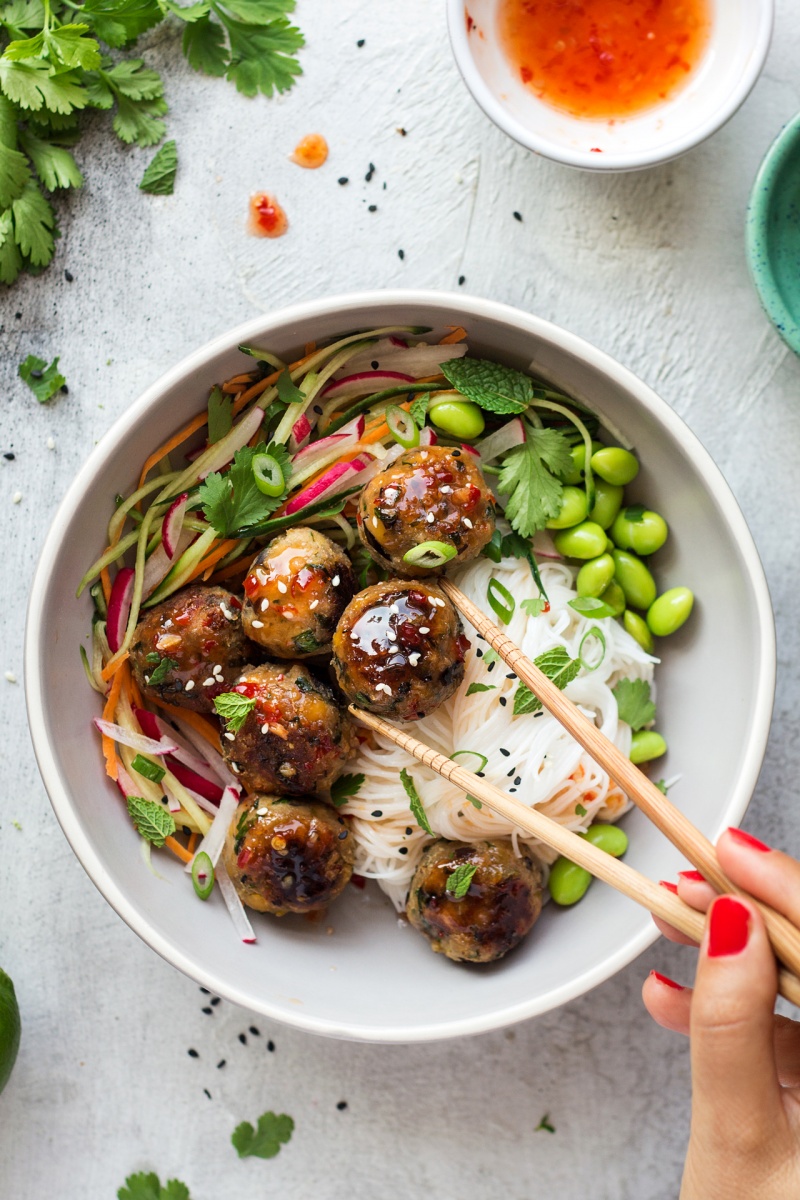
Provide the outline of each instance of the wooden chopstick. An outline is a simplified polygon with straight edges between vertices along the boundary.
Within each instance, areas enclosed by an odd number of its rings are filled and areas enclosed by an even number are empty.
[[[654,913],[697,942],[701,940],[706,918],[668,890],[549,818],[535,808],[531,808],[399,728],[368,712],[350,706],[350,713],[364,725],[379,733],[468,794],[475,797],[493,811],[579,865],[649,911]],[[792,1003],[800,1006],[800,979],[786,970],[779,970],[779,992]]]
[[[762,913],[776,955],[795,975],[800,976],[800,932],[787,918],[734,885],[722,871],[713,844],[667,798],[556,686],[461,590],[445,578],[437,582],[456,607],[548,710],[631,799],[718,891],[741,895],[756,905]]]

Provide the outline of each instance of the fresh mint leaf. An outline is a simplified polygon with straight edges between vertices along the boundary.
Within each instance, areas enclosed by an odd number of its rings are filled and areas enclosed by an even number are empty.
[[[214,387],[209,395],[208,406],[208,444],[214,444],[228,433],[232,425],[232,419],[233,397],[222,392],[219,387]]]
[[[54,358],[53,362],[48,365],[45,360],[39,358],[33,354],[29,354],[25,361],[19,365],[18,371],[19,375],[28,385],[40,403],[44,403],[51,399],[66,383],[64,376],[58,372],[59,357]]]
[[[630,726],[633,731],[637,731],[654,722],[656,712],[656,705],[651,699],[650,685],[647,681],[639,679],[621,679],[612,690],[618,706],[619,719]]]
[[[156,668],[149,676],[148,681],[148,686],[158,686],[164,683],[169,673],[179,665],[177,661],[168,657],[164,657],[160,659]]]
[[[159,783],[163,778],[166,772],[164,768],[158,764],[138,753],[131,763],[131,768],[148,780],[155,783]]]
[[[276,382],[276,386],[280,400],[288,407],[289,405],[303,402],[305,398],[303,394],[297,386],[293,383],[289,369],[285,368],[279,375]]]
[[[208,475],[199,490],[199,496],[205,516],[222,537],[247,531],[264,521],[285,500],[286,488],[280,497],[271,497],[261,492],[256,483],[252,468],[253,459],[258,454],[268,452],[278,457],[275,446],[267,450],[263,443],[254,448],[246,446],[236,452],[231,466],[225,475],[215,472]],[[288,460],[284,453],[284,458],[278,460],[286,482],[288,475]]]
[[[178,165],[178,158],[175,140],[168,140],[158,151],[147,167],[138,188],[145,192],[156,195],[171,195],[174,191],[174,183]]]
[[[564,647],[557,646],[534,658],[534,664],[562,691],[579,673],[581,668],[580,660],[571,658]],[[520,682],[515,693],[513,712],[515,716],[526,715],[539,711],[542,707],[541,702],[524,683]]]
[[[430,394],[422,392],[412,402],[409,410],[412,418],[420,430],[425,426],[430,400]]]
[[[240,1158],[254,1156],[265,1159],[273,1158],[280,1152],[281,1146],[289,1142],[294,1130],[294,1121],[289,1115],[266,1112],[259,1117],[255,1130],[250,1122],[243,1122],[237,1126],[230,1138]]]
[[[127,801],[128,810],[138,833],[157,847],[163,847],[166,838],[173,835],[176,829],[175,821],[172,815],[158,803],[140,797],[128,796]]]
[[[169,1180],[162,1188],[157,1174],[150,1172],[146,1173],[142,1172],[128,1177],[125,1182],[125,1186],[119,1189],[117,1193],[118,1200],[190,1200],[190,1195],[188,1187],[177,1179]]]
[[[523,600],[520,604],[521,609],[530,616],[537,617],[547,606],[547,601],[542,596]]]
[[[405,767],[400,773],[400,780],[405,790],[409,800],[409,806],[413,816],[420,828],[433,837],[433,832],[423,805],[412,778]]]
[[[494,362],[464,357],[441,364],[440,369],[455,389],[482,408],[497,414],[517,414],[526,410],[534,395],[533,381],[526,374]]]
[[[469,685],[465,695],[468,697],[474,694],[496,689],[496,685],[491,685],[475,682],[474,682]]]
[[[346,774],[338,778],[331,786],[331,801],[335,807],[340,807],[358,793],[365,780],[364,774]]]
[[[467,895],[473,878],[477,870],[477,864],[466,862],[459,865],[449,874],[446,886],[446,892],[456,900],[462,899]]]
[[[241,728],[249,714],[255,705],[255,698],[245,696],[235,692],[229,692],[218,695],[214,700],[214,706],[216,713],[226,721],[227,731],[237,733]]]
[[[555,429],[545,428],[539,429],[527,426],[525,444],[512,449],[503,459],[498,480],[498,493],[509,496],[505,503],[505,514],[515,532],[525,538],[531,537],[537,530],[545,527],[547,520],[558,515],[562,504],[563,485],[556,475],[566,472],[571,464],[570,446],[564,435]]]
[[[615,610],[600,598],[587,596],[578,596],[568,602],[570,607],[575,611],[584,616],[590,616],[594,618],[601,618],[614,616]]]

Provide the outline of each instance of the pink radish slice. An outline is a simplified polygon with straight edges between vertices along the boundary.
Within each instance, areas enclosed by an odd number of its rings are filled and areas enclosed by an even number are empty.
[[[369,464],[359,457],[347,463],[336,463],[319,479],[301,492],[288,503],[285,510],[286,515],[292,515],[311,503],[334,495],[350,486],[355,481],[355,477]]]
[[[517,446],[524,444],[525,440],[525,431],[524,424],[520,417],[514,417],[501,427],[477,443],[475,448],[484,463],[488,463]]]
[[[125,745],[139,752],[160,756],[166,756],[172,754],[177,748],[175,742],[168,739],[156,740],[131,731],[97,716],[94,720],[95,726],[104,734],[120,744]]]
[[[226,835],[239,803],[240,789],[231,787],[225,787],[218,809],[211,826],[198,846],[194,856],[186,865],[185,872],[191,873],[193,863],[198,854],[205,852],[209,857],[216,868]]]
[[[408,345],[407,341],[393,335],[388,339],[392,346],[402,349],[407,349]]]
[[[181,804],[178,798],[169,786],[169,785],[162,781],[161,786],[167,799],[167,808],[170,813],[175,813],[179,811],[181,807]]]
[[[119,649],[126,631],[134,585],[135,571],[131,568],[125,568],[121,569],[116,575],[109,600],[106,627],[106,636],[112,653],[116,653]]]
[[[304,412],[294,424],[289,442],[289,449],[290,453],[294,453],[304,446],[311,434],[313,427],[309,418]]]
[[[211,473],[219,470],[230,462],[236,452],[247,444],[260,427],[264,417],[264,411],[257,407],[250,410],[232,430],[214,446],[214,453],[199,474],[198,479],[203,480]]]
[[[475,457],[480,458],[480,454],[475,447],[465,443],[461,443],[461,449],[465,452]]]
[[[176,779],[186,787],[198,793],[215,805],[219,803],[222,797],[223,789],[217,784],[191,769],[170,754],[166,760],[169,769]]]
[[[428,447],[436,445],[438,441],[438,438],[436,434],[429,426],[425,426],[420,432],[420,446]]]
[[[365,416],[360,415],[336,432],[320,439],[298,451],[292,459],[292,469],[294,474],[298,475],[335,450],[342,452],[359,441],[365,429]]]
[[[119,763],[117,777],[117,783],[123,795],[126,799],[130,796],[137,796],[137,788],[127,770]]]
[[[176,555],[178,541],[182,528],[188,500],[188,493],[183,493],[175,499],[165,515],[162,525],[162,543],[168,557],[172,560]]]
[[[341,402],[363,396],[402,384],[414,382],[414,376],[395,371],[365,371],[345,376],[339,380],[330,382],[321,394],[326,401],[335,400]]]
[[[134,707],[134,713],[142,731],[145,735],[156,739],[165,738],[175,742],[176,746],[174,756],[177,760],[201,775],[207,777],[214,774],[213,769],[203,758],[199,757],[183,744],[169,724],[161,718],[148,710]]]
[[[533,551],[537,558],[542,558],[563,561],[563,557],[557,550],[549,532],[545,530],[541,530],[536,532],[532,540]]]
[[[237,892],[225,868],[223,863],[219,863],[215,873],[215,878],[236,930],[243,943],[252,944],[256,943],[256,937]]]
[[[174,563],[195,539],[198,535],[194,531],[182,528],[178,538],[175,554],[171,559],[167,554],[162,543],[157,546],[146,561],[143,577],[143,599],[147,599],[166,576]]]

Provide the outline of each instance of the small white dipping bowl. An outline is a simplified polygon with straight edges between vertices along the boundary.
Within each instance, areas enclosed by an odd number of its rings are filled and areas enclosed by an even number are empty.
[[[666,515],[672,533],[654,568],[662,586],[686,584],[698,597],[690,622],[660,645],[665,660],[657,673],[659,722],[671,749],[658,766],[658,776],[682,775],[671,797],[710,838],[741,818],[752,794],[765,750],[774,691],[775,651],[772,611],[762,569],[746,523],[718,468],[677,415],[627,369],[569,332],[508,306],[446,293],[385,291],[325,298],[262,316],[193,352],[126,409],[83,466],[53,520],[34,579],[27,618],[25,676],[30,727],[41,773],[62,829],[92,880],[128,925],[166,960],[209,989],[251,1010],[313,1032],[360,1040],[406,1042],[473,1034],[528,1018],[563,1004],[612,976],[656,939],[650,915],[599,882],[573,910],[548,906],[529,938],[505,959],[490,966],[457,965],[432,952],[426,940],[403,923],[376,887],[348,888],[319,925],[297,918],[253,917],[258,944],[242,945],[219,895],[200,903],[179,863],[168,854],[153,853],[160,879],[149,873],[120,794],[105,774],[99,741],[91,722],[101,703],[85,680],[78,651],[90,628],[91,598],[74,599],[76,584],[106,544],[106,528],[116,493],[132,491],[147,454],[205,406],[210,386],[248,367],[236,345],[254,343],[287,357],[310,341],[393,323],[430,325],[436,338],[455,322],[466,326],[471,353],[532,370],[588,404],[627,433],[641,458],[641,472],[630,493]],[[671,878],[685,863],[663,836],[636,810],[624,818],[631,845],[625,861],[654,879]]]
[[[470,92],[484,112],[502,130],[526,148],[565,165],[598,171],[625,171],[643,168],[673,159],[711,136],[736,112],[754,86],[767,56],[773,24],[773,0],[711,0],[713,23],[706,52],[684,87],[662,104],[634,116],[611,119],[576,118],[543,102],[524,84],[503,51],[498,30],[498,14],[503,0],[447,0],[448,24],[455,59]]]

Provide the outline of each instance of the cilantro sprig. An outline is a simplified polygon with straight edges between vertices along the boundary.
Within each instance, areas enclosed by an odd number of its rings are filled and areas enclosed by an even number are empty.
[[[251,1123],[246,1121],[239,1124],[232,1133],[231,1140],[240,1158],[253,1156],[266,1159],[275,1157],[280,1151],[282,1146],[290,1141],[294,1128],[294,1121],[290,1116],[269,1111],[262,1114],[258,1119],[256,1129]]]
[[[18,372],[20,377],[25,381],[40,403],[45,403],[66,386],[66,379],[58,370],[59,357],[55,357],[49,365],[45,361],[30,353],[23,363],[19,365]],[[0,147],[0,171],[2,168],[2,147]]]
[[[347,801],[358,793],[365,780],[364,774],[346,774],[339,777],[331,786],[331,801],[335,807],[342,807]]]
[[[629,725],[633,731],[637,731],[652,723],[655,719],[656,706],[651,697],[650,683],[640,679],[621,679],[612,690],[618,706],[619,719]]]
[[[119,1188],[117,1194],[118,1200],[190,1200],[190,1193],[188,1187],[177,1179],[168,1180],[162,1188],[159,1178],[154,1172],[140,1172],[126,1178],[124,1187]]]
[[[213,472],[208,475],[199,489],[199,496],[205,517],[221,537],[240,536],[255,528],[282,504],[288,493],[288,481],[291,471],[289,456],[285,447],[272,443],[268,446],[262,443],[255,448],[246,446],[236,452],[230,467],[225,473]],[[270,496],[258,489],[253,470],[253,461],[257,455],[265,453],[275,458],[281,468],[286,485],[280,496]]]

